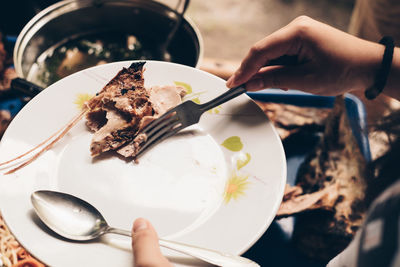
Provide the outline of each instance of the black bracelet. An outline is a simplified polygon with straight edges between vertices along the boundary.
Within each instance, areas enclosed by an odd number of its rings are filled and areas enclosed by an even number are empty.
[[[370,87],[365,90],[365,95],[367,99],[371,100],[377,97],[383,90],[386,84],[389,73],[391,68],[394,50],[394,42],[393,38],[389,36],[386,36],[381,39],[379,43],[385,45],[385,48],[383,57],[380,68],[376,74],[374,84]]]

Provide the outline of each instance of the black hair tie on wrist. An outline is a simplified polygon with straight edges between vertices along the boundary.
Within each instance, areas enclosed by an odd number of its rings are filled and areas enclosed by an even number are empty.
[[[394,41],[392,37],[388,36],[384,36],[379,43],[385,45],[385,48],[383,57],[380,68],[377,73],[375,77],[374,84],[370,87],[365,90],[365,95],[367,99],[371,100],[377,97],[383,90],[386,84],[389,73],[391,68],[394,50]]]

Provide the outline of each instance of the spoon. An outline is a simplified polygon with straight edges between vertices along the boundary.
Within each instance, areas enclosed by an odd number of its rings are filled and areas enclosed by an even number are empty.
[[[59,235],[70,240],[77,241],[86,241],[93,240],[105,234],[110,233],[123,235],[131,237],[130,231],[110,227],[100,212],[90,204],[83,200],[69,194],[54,191],[44,190],[35,191],[31,196],[31,201],[38,217],[52,230]],[[258,264],[244,257],[233,255],[195,246],[162,239],[159,239],[159,245],[191,256],[212,264],[220,266],[259,266]]]

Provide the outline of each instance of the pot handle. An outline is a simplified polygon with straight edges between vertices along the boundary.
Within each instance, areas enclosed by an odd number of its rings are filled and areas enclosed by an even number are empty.
[[[175,9],[175,13],[177,17],[175,24],[167,36],[166,41],[161,45],[160,49],[163,53],[168,50],[169,45],[174,37],[182,22],[183,17],[190,2],[190,0],[184,0],[179,0],[177,5]],[[182,10],[179,12],[178,10],[182,3],[183,2]]]
[[[175,9],[176,13],[180,16],[182,17],[186,11],[187,8],[189,4],[190,0],[179,0]],[[180,12],[179,13],[179,9],[182,4],[182,11]],[[183,2],[183,6],[182,3],[182,1]]]
[[[44,90],[44,88],[28,81],[24,79],[20,78],[16,78],[11,81],[11,89],[22,93],[27,96],[33,97],[37,95],[39,93]]]

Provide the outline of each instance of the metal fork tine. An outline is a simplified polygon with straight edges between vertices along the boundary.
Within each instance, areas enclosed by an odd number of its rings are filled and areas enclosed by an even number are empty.
[[[147,136],[147,140],[146,141],[143,145],[142,148],[144,148],[149,145],[153,142],[158,139],[166,133],[174,129],[175,129],[176,126],[179,125],[180,121],[174,121],[169,125],[165,126],[160,130],[157,132],[153,132],[152,135]]]
[[[163,125],[164,126],[157,131],[152,131],[151,134],[147,135],[147,137],[146,144],[147,142],[151,142],[156,139],[157,139],[165,133],[169,131],[174,129],[176,126],[180,124],[180,121],[178,120],[170,121],[170,122],[171,123]]]
[[[146,131],[141,132],[148,136],[148,138],[151,136],[164,128],[168,128],[170,124],[175,124],[173,123],[179,122],[179,117],[175,115],[170,116],[172,117],[159,121],[158,119],[154,120],[158,122],[150,129],[145,132]]]
[[[160,117],[152,122],[143,129],[139,134],[143,134],[147,136],[147,140],[143,140],[139,146],[135,156],[136,158],[151,146],[161,141],[166,138],[175,134],[182,129],[199,122],[200,117],[204,112],[225,102],[247,91],[244,86],[237,86],[239,87],[232,88],[214,99],[203,104],[197,104],[192,101],[186,101],[168,111]]]
[[[176,107],[172,109],[171,109],[159,117],[155,120],[151,122],[146,126],[144,128],[141,132],[142,133],[147,134],[155,127],[160,128],[158,127],[160,123],[160,122],[165,120],[170,114],[176,111]],[[172,118],[176,116],[174,115],[169,118],[167,119],[171,119]]]
[[[179,131],[184,128],[184,124],[177,127],[173,127],[177,125],[178,125],[179,121],[178,121],[171,126],[166,129],[166,128],[163,129],[155,134],[151,137],[147,139],[145,143],[139,149],[135,156],[136,157],[137,157],[152,146],[171,136],[175,134]]]

